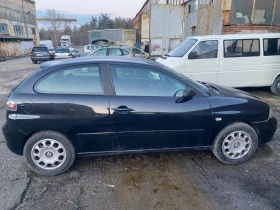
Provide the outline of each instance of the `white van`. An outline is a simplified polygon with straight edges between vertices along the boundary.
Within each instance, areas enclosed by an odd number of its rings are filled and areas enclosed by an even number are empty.
[[[41,40],[40,43],[40,45],[44,45],[48,48],[49,52],[54,53],[55,51],[55,47],[54,49],[53,42],[50,40]]]
[[[158,59],[157,62],[164,64],[183,74],[190,76],[196,80],[199,81],[214,83],[231,87],[255,87],[270,86],[272,92],[280,96],[280,33],[268,33],[264,34],[242,34],[220,35],[189,37],[176,48],[166,55]]]

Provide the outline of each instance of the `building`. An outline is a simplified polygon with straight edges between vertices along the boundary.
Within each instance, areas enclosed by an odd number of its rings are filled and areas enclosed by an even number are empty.
[[[0,48],[5,56],[13,56],[25,54],[30,53],[34,45],[39,44],[39,38],[38,27],[36,17],[35,0],[0,0]]]
[[[147,0],[134,19],[134,28],[141,31],[141,42],[150,41],[151,54],[158,55],[164,54],[173,49],[179,44],[181,40],[189,36],[204,35],[212,35],[242,33],[255,33],[276,32],[280,32],[280,0]]]

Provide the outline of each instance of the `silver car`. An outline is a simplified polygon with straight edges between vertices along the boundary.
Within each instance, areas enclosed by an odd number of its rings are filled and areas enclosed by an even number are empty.
[[[135,55],[132,50],[128,49],[130,48],[116,47],[104,47],[106,48],[99,49],[94,51],[87,56],[120,56],[131,57],[135,57]]]
[[[55,60],[59,59],[63,59],[72,58],[74,57],[71,53],[69,49],[70,48],[57,48],[54,55]]]

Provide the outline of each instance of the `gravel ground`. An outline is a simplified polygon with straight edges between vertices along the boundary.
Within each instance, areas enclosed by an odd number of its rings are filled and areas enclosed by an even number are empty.
[[[0,156],[1,166],[0,175],[1,179],[0,186],[0,209],[32,209],[36,210],[63,209],[79,210],[96,209],[195,209],[225,209],[229,210],[244,209],[248,210],[253,209],[280,209],[280,179],[279,175],[280,165],[280,133],[278,129],[273,141],[259,148],[251,160],[241,165],[235,166],[224,165],[215,158],[210,151],[197,151],[125,155],[85,158],[78,158],[69,172],[59,176],[53,177],[40,176],[30,171],[23,161],[22,157],[12,154],[5,145],[2,133],[0,133]],[[38,65],[33,65],[29,58],[21,58],[16,60],[12,60],[1,63],[0,70],[0,126],[5,122],[5,108],[6,97],[11,87],[17,84],[27,76],[38,69]],[[260,97],[271,105],[280,123],[280,99],[270,93],[268,88],[243,89]]]

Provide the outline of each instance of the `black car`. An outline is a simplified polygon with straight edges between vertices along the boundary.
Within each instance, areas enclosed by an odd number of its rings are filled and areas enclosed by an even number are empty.
[[[33,63],[33,64],[37,64],[37,62],[42,61],[49,61],[54,59],[54,55],[53,54],[49,52],[48,48],[45,46],[35,46],[35,48],[34,46],[30,55],[31,59]]]
[[[48,175],[56,175],[64,172],[70,168],[74,161],[76,156],[92,156],[144,152],[187,150],[191,149],[212,150],[218,159],[227,164],[239,164],[248,160],[254,153],[259,144],[263,144],[271,140],[277,128],[277,122],[268,104],[245,92],[216,85],[196,82],[158,63],[146,59],[111,57],[88,57],[67,60],[48,65],[30,76],[13,90],[8,100],[6,122],[2,129],[8,146],[11,151],[19,155],[23,155],[28,166],[36,173]]]

